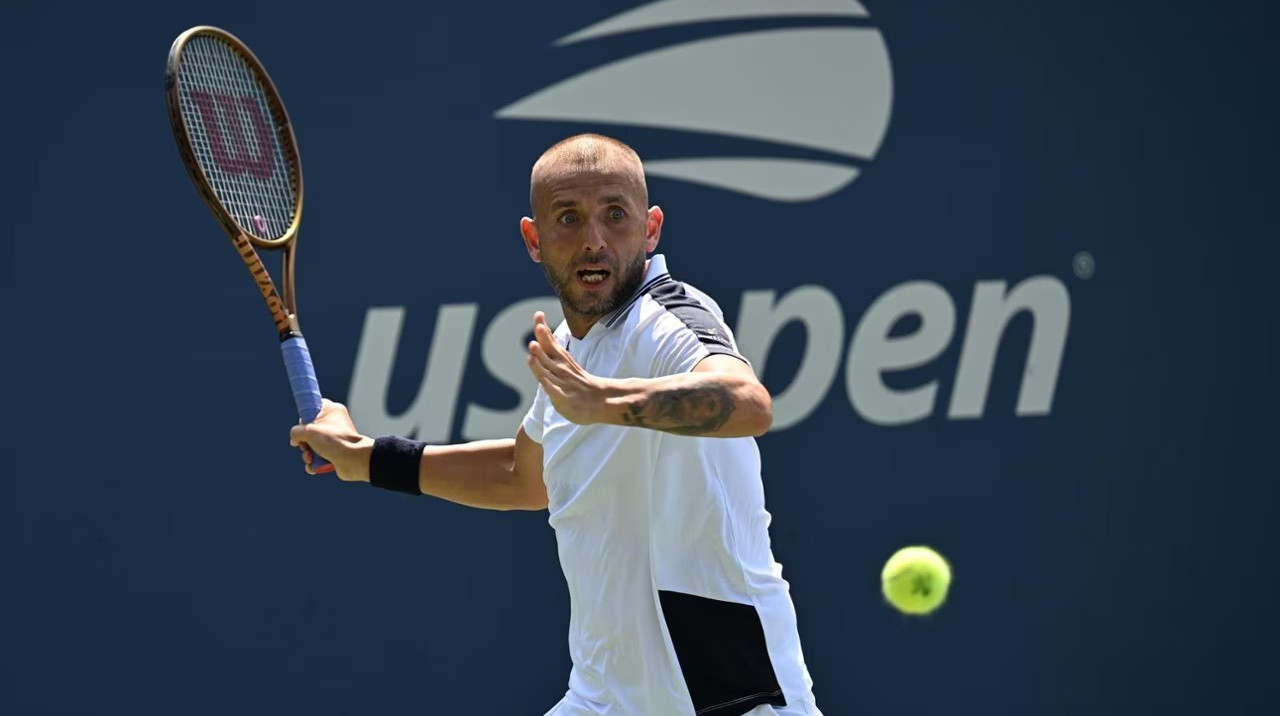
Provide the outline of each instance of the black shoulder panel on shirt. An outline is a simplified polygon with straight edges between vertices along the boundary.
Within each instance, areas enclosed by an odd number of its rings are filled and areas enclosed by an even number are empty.
[[[670,281],[652,287],[649,291],[649,296],[682,321],[708,349],[711,354],[726,354],[741,358],[730,339],[726,327],[717,315],[695,297],[687,292],[683,283],[676,281]]]

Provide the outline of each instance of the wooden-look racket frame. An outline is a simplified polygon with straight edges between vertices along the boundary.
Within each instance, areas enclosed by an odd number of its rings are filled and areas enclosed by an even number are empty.
[[[213,26],[198,26],[183,32],[174,42],[170,50],[166,67],[166,96],[170,118],[183,162],[201,197],[228,234],[266,302],[281,339],[300,333],[298,322],[294,275],[295,250],[302,212],[303,194],[302,172],[297,144],[287,112],[274,84],[262,64],[247,46],[232,34]],[[219,200],[197,157],[182,110],[178,76],[183,50],[190,40],[200,35],[211,36],[231,46],[249,65],[261,82],[285,160],[289,166],[289,179],[295,198],[291,223],[282,237],[273,239],[257,235],[251,227],[242,227]],[[283,251],[281,281],[282,291],[278,291],[256,248]]]

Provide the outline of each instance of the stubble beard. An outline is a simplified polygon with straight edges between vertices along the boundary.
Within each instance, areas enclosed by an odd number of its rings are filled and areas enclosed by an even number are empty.
[[[577,269],[572,267],[563,275],[558,274],[547,263],[543,263],[544,273],[566,312],[572,312],[580,316],[598,318],[612,313],[628,301],[640,286],[643,278],[645,262],[645,253],[640,253],[631,263],[621,266],[621,271],[613,291],[606,296],[574,297],[573,286],[576,282]]]

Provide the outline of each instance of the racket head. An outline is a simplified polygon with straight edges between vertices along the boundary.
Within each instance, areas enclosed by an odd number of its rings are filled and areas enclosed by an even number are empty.
[[[183,162],[203,199],[217,219],[232,236],[243,236],[260,249],[284,248],[296,239],[302,211],[303,186],[298,147],[288,115],[277,89],[259,60],[243,42],[223,29],[197,25],[178,36],[171,47],[166,66],[166,95],[171,123]]]

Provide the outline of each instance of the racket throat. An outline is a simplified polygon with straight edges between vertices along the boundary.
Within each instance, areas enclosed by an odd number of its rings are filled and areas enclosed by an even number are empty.
[[[286,325],[280,329],[279,335],[281,342],[287,341],[291,338],[301,338],[302,334],[297,315],[293,313],[286,313]]]

